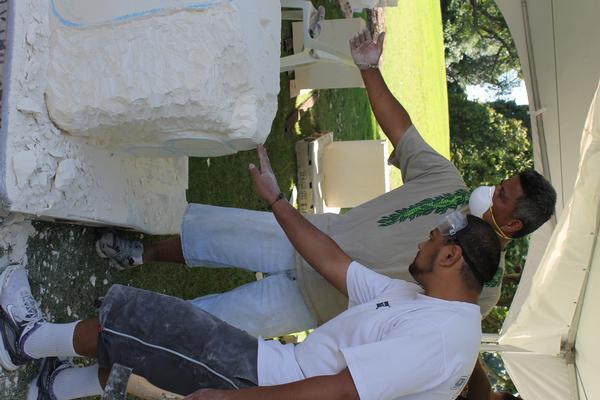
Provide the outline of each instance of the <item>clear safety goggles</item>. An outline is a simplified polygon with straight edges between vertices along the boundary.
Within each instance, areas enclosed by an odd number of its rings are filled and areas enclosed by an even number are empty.
[[[466,227],[468,223],[468,220],[466,215],[460,211],[455,211],[441,218],[437,226],[437,228],[442,235],[448,237],[450,241],[461,247],[462,251],[462,255],[467,264],[475,276],[482,285],[485,284],[486,280],[473,262],[466,249],[455,234]]]
[[[459,231],[463,229],[467,226],[468,222],[466,215],[459,211],[455,211],[441,218],[438,223],[437,228],[443,236],[453,236]]]

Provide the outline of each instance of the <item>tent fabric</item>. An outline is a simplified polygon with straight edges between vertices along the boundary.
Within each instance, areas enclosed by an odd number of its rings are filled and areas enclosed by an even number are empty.
[[[502,357],[513,382],[518,389],[521,396],[527,400],[533,399],[564,400],[570,400],[570,389],[567,366],[563,359],[548,355],[531,353],[515,353],[503,352]]]
[[[596,20],[600,12],[600,2],[596,0],[581,0],[575,3],[553,0],[496,0],[510,30],[518,52],[527,89],[531,116],[535,167],[551,181],[558,194],[556,216],[560,216],[573,191],[580,154],[579,144],[587,112],[593,96],[600,73],[600,47],[588,45],[590,41],[600,37],[600,25]],[[532,281],[556,223],[551,220],[531,236],[529,251],[523,275],[502,333],[517,319],[522,304],[528,296]]]
[[[531,279],[527,284],[530,288],[528,295],[521,304],[513,302],[511,308],[517,307],[520,311],[517,317],[505,324],[499,341],[501,345],[514,346],[533,353],[502,353],[506,366],[518,389],[526,399],[542,399],[595,398],[581,395],[582,390],[575,390],[569,383],[575,367],[567,363],[569,353],[560,352],[571,333],[577,332],[575,348],[578,384],[589,395],[590,390],[600,394],[598,382],[591,377],[600,376],[599,362],[600,352],[596,343],[600,324],[600,314],[594,309],[600,298],[600,266],[593,270],[594,265],[600,264],[600,255],[598,239],[600,219],[600,87],[599,83],[586,123],[581,142],[581,160],[579,164],[579,171],[571,199],[561,216],[540,264],[534,274],[523,278]],[[575,317],[578,304],[581,308],[580,319]],[[565,396],[565,389],[571,397]]]
[[[558,192],[557,215],[561,212],[571,195],[577,172],[577,161],[579,154],[579,141],[588,109],[594,95],[595,85],[600,75],[600,47],[589,45],[600,38],[600,25],[597,20],[600,10],[600,2],[596,0],[580,0],[573,2],[558,0],[496,0],[511,32],[518,52],[528,93],[536,153],[534,157],[537,169],[550,179]],[[547,166],[541,163],[547,157]]]
[[[600,39],[600,26],[597,22],[600,6],[599,0],[581,0],[574,2],[555,0],[496,0],[511,32],[518,52],[528,93],[532,126],[535,168],[549,179],[557,191],[556,220],[551,221],[532,235],[528,257],[521,281],[498,341],[504,346],[522,348],[523,353],[503,353],[507,368],[518,390],[526,400],[545,399],[585,399],[594,398],[590,393],[598,393],[594,377],[600,376],[598,346],[593,345],[598,336],[598,322],[591,310],[598,304],[598,268],[589,272],[598,261],[597,244],[599,209],[599,174],[598,129],[599,119],[598,80],[600,76],[600,48],[594,44]],[[569,351],[575,338],[575,358]]]
[[[600,330],[600,314],[598,311],[598,305],[600,305],[600,240],[597,240],[587,285],[587,289],[584,294],[582,310],[578,327],[575,344],[576,346],[576,352],[575,365],[578,367],[576,372],[579,388],[579,399],[596,399],[600,398],[600,355],[598,348],[598,341]],[[600,171],[597,170],[596,175],[599,180]],[[598,199],[596,199],[596,206],[598,206]],[[600,157],[597,152],[596,157]],[[596,105],[600,108],[600,104]]]

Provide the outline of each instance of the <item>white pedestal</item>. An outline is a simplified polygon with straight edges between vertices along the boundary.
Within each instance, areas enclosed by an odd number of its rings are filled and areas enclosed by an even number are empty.
[[[298,169],[298,209],[305,213],[325,213],[329,212],[338,213],[343,208],[349,208],[357,206],[391,190],[389,168],[387,161],[387,142],[378,140],[342,141],[333,141],[333,133],[317,133],[312,137],[296,142],[296,153]]]

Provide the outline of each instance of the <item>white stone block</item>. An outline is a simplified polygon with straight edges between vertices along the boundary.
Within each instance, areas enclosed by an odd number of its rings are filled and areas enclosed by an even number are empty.
[[[96,137],[105,146],[141,156],[163,156],[184,155],[215,156],[252,148],[266,139],[276,112],[279,87],[280,27],[280,5],[278,0],[227,0],[199,1],[169,0],[128,1],[116,0],[54,0],[46,99],[51,118],[61,129],[73,135]]]

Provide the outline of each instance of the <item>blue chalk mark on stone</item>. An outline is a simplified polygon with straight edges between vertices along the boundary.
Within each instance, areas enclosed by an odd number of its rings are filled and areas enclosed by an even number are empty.
[[[101,23],[114,22],[122,22],[150,15],[162,13],[166,11],[191,9],[200,10],[209,8],[209,7],[223,3],[229,3],[233,0],[210,0],[199,3],[194,3],[186,5],[180,8],[174,7],[157,8],[141,11],[120,16],[107,20]],[[83,27],[96,24],[84,24],[68,20],[62,15],[61,15],[56,6],[56,0],[50,0],[52,13],[62,25],[70,27]]]

